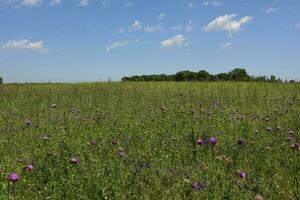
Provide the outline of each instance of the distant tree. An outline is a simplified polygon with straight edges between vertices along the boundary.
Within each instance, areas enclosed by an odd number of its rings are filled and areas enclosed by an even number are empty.
[[[235,68],[235,69],[229,72],[229,77],[230,75],[231,80],[236,81],[248,81],[250,80],[250,76],[247,73],[245,69],[237,68]]]
[[[197,75],[197,80],[200,81],[210,81],[212,76],[211,74],[204,70],[202,70],[198,72]]]
[[[1,76],[0,77],[0,84],[4,83],[3,82],[3,80]]]
[[[177,72],[175,75],[175,80],[178,81],[193,81],[197,80],[197,73],[189,71],[179,71],[181,72]]]
[[[217,80],[227,81],[230,80],[230,75],[227,73],[220,73],[216,75]]]

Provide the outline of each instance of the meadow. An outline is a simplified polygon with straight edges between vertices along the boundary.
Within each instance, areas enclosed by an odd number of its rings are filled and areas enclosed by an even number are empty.
[[[157,200],[194,199],[235,199],[239,200],[258,199],[300,199],[300,85],[295,83],[244,83],[222,82],[203,83],[197,82],[119,82],[114,83],[51,84],[20,84],[0,85],[0,199],[113,199],[117,200],[128,199],[153,199]]]

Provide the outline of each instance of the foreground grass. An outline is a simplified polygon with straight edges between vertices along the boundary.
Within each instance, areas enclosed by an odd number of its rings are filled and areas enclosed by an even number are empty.
[[[236,83],[165,83],[116,83],[82,84],[44,84],[4,85],[0,86],[0,199],[142,199],[253,199],[257,194],[267,199],[300,199],[300,152],[298,148],[292,149],[290,145],[300,143],[300,84]],[[20,180],[14,184],[8,182],[7,177],[12,172],[20,173]],[[217,145],[211,145],[209,140],[212,136],[217,139]],[[198,137],[205,141],[204,145],[196,145]],[[79,159],[77,164],[70,163],[71,158]],[[23,170],[30,164],[34,165],[32,170]],[[239,177],[239,172],[245,172],[246,178]],[[192,187],[199,182],[201,187]],[[237,145],[239,139],[243,141]]]

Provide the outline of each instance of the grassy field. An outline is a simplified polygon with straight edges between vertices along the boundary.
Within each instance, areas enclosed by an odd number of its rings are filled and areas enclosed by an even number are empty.
[[[300,153],[297,142],[300,146],[300,84],[240,83],[126,83],[117,83],[0,85],[0,199],[114,199],[118,200],[127,199],[235,199],[239,200],[256,199],[300,199]],[[14,171],[20,176],[18,181],[7,178]]]

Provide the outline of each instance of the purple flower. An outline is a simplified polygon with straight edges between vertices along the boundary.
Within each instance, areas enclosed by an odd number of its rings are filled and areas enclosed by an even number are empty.
[[[299,147],[297,143],[295,143],[291,145],[291,147],[293,150],[297,150]]]
[[[27,165],[24,169],[24,170],[29,171],[33,170],[33,166],[34,165],[31,164]]]
[[[211,139],[210,137],[210,142],[212,145],[216,145],[217,141],[218,140],[214,137],[212,137]]]
[[[246,178],[246,173],[242,171],[239,172],[239,177],[242,178]]]
[[[205,183],[203,182],[193,182],[192,185],[192,189],[195,190],[201,190],[205,188]]]
[[[204,144],[204,140],[200,138],[197,140],[197,144],[199,145],[203,145]]]
[[[95,139],[91,140],[90,144],[95,146],[97,143]]]
[[[9,173],[8,180],[11,182],[16,183],[19,179],[20,177],[18,173],[14,172],[10,174]]]
[[[244,143],[243,139],[238,139],[237,144],[239,145],[243,145]]]
[[[71,158],[70,161],[70,163],[74,165],[78,164],[79,160],[76,158]]]
[[[112,144],[115,145],[117,144],[117,141],[114,137],[112,140]]]
[[[125,150],[123,148],[119,148],[118,151],[118,155],[121,157],[125,157],[126,155]]]

